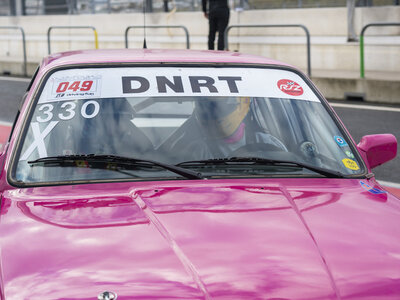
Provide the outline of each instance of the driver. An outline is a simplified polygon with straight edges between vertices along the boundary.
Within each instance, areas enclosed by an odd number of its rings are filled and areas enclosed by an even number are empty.
[[[258,123],[252,111],[252,105],[250,97],[230,97],[216,99],[202,98],[195,103],[194,116],[200,126],[204,138],[191,143],[186,150],[197,159],[218,158],[223,158],[231,156],[244,156],[240,153],[235,153],[236,150],[250,144],[266,144],[277,150],[287,151],[286,147],[275,137],[264,130]],[[259,150],[264,150],[269,147],[266,146]]]

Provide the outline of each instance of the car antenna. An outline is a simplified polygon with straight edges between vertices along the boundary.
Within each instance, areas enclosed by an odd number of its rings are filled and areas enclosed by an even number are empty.
[[[147,6],[146,8],[147,0],[143,0],[143,19],[144,27],[143,25],[144,33],[144,38],[143,45],[143,49],[147,49],[146,38],[146,14]]]

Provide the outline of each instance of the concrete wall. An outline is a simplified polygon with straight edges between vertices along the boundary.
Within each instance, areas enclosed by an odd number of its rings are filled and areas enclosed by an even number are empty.
[[[239,12],[231,11],[230,25],[243,24],[304,24],[311,34],[311,63],[313,77],[346,77],[355,78],[359,77],[360,59],[358,42],[347,42],[347,8],[323,8],[256,10]],[[94,26],[97,30],[99,38],[99,48],[125,48],[124,39],[125,28],[132,25],[143,25],[143,16],[140,12],[131,14],[42,16],[0,17],[0,26],[20,26],[25,30],[27,45],[28,73],[32,74],[36,66],[47,53],[47,31],[50,26]],[[306,41],[304,31],[299,28],[281,29],[242,29],[232,29],[229,33],[229,49],[249,53],[263,55],[287,62],[307,71]],[[397,77],[400,81],[400,27],[376,27],[367,29],[365,41],[366,74],[371,76],[384,73],[390,77]],[[191,49],[206,49],[208,24],[201,12],[176,12],[146,14],[146,25],[185,25],[190,33]],[[0,73],[22,74],[22,64],[23,59],[21,39],[18,31],[0,29]],[[80,30],[54,29],[51,34],[51,52],[94,48],[94,35],[90,29]],[[387,6],[385,7],[357,8],[355,15],[355,30],[359,34],[364,25],[373,22],[400,22],[400,6]],[[184,31],[178,29],[148,29],[147,30],[147,48],[186,48]],[[129,36],[129,48],[142,47],[143,37],[141,29],[131,29]]]

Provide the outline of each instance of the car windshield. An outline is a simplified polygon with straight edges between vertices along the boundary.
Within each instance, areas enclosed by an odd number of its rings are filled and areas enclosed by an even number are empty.
[[[363,167],[350,142],[320,100],[302,77],[289,70],[249,67],[206,67],[106,67],[58,70],[49,75],[34,104],[14,162],[12,177],[16,182],[33,183],[95,180],[137,180],[238,177],[303,177],[325,176],[331,171],[336,176],[356,175],[363,173]],[[186,178],[183,169],[194,171]]]

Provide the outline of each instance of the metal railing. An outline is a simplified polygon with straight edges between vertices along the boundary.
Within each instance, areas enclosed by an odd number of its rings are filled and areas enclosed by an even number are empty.
[[[91,26],[50,26],[48,29],[47,34],[48,52],[48,54],[51,54],[50,40],[50,36],[51,30],[56,29],[92,29],[94,33],[95,43],[95,49],[98,49],[98,35],[96,30],[95,27]]]
[[[22,37],[23,55],[23,59],[24,63],[23,64],[23,68],[24,76],[27,76],[27,59],[26,48],[26,44],[25,33],[22,27],[18,26],[0,26],[0,29],[6,29],[19,30],[21,33]]]
[[[141,29],[147,28],[145,29],[152,28],[158,28],[156,29],[163,28],[167,28],[165,29],[174,28],[179,28],[184,30],[186,38],[186,48],[189,49],[190,49],[189,33],[187,28],[185,26],[179,25],[148,25],[144,26],[140,25],[134,26],[128,26],[125,31],[125,48],[128,48],[128,33],[130,29],[139,28],[143,28]]]
[[[306,26],[305,26],[301,24],[256,24],[252,25],[248,24],[250,25],[232,25],[227,27],[225,31],[224,38],[225,49],[228,50],[228,33],[230,29],[235,28],[276,28],[293,27],[297,27],[302,28],[305,32],[306,36],[307,56],[307,72],[309,77],[311,77],[311,64],[310,35],[309,31]]]
[[[15,16],[20,15],[35,15],[58,14],[116,13],[139,12],[143,12],[143,3],[146,3],[146,8],[147,12],[167,12],[172,10],[183,11],[201,11],[201,0],[101,0],[16,0],[10,1],[4,0],[0,2],[0,16],[7,15]],[[229,0],[230,5],[232,10],[281,9],[315,8],[336,7],[346,7],[346,0],[268,0]],[[400,4],[400,0],[381,0],[377,1],[369,0],[358,0],[356,7],[375,7]],[[20,6],[15,4],[20,2]]]
[[[365,78],[365,65],[364,60],[365,62],[364,55],[364,34],[367,28],[374,26],[376,27],[387,26],[400,26],[400,23],[369,23],[362,28],[360,36],[360,76],[361,78]]]

